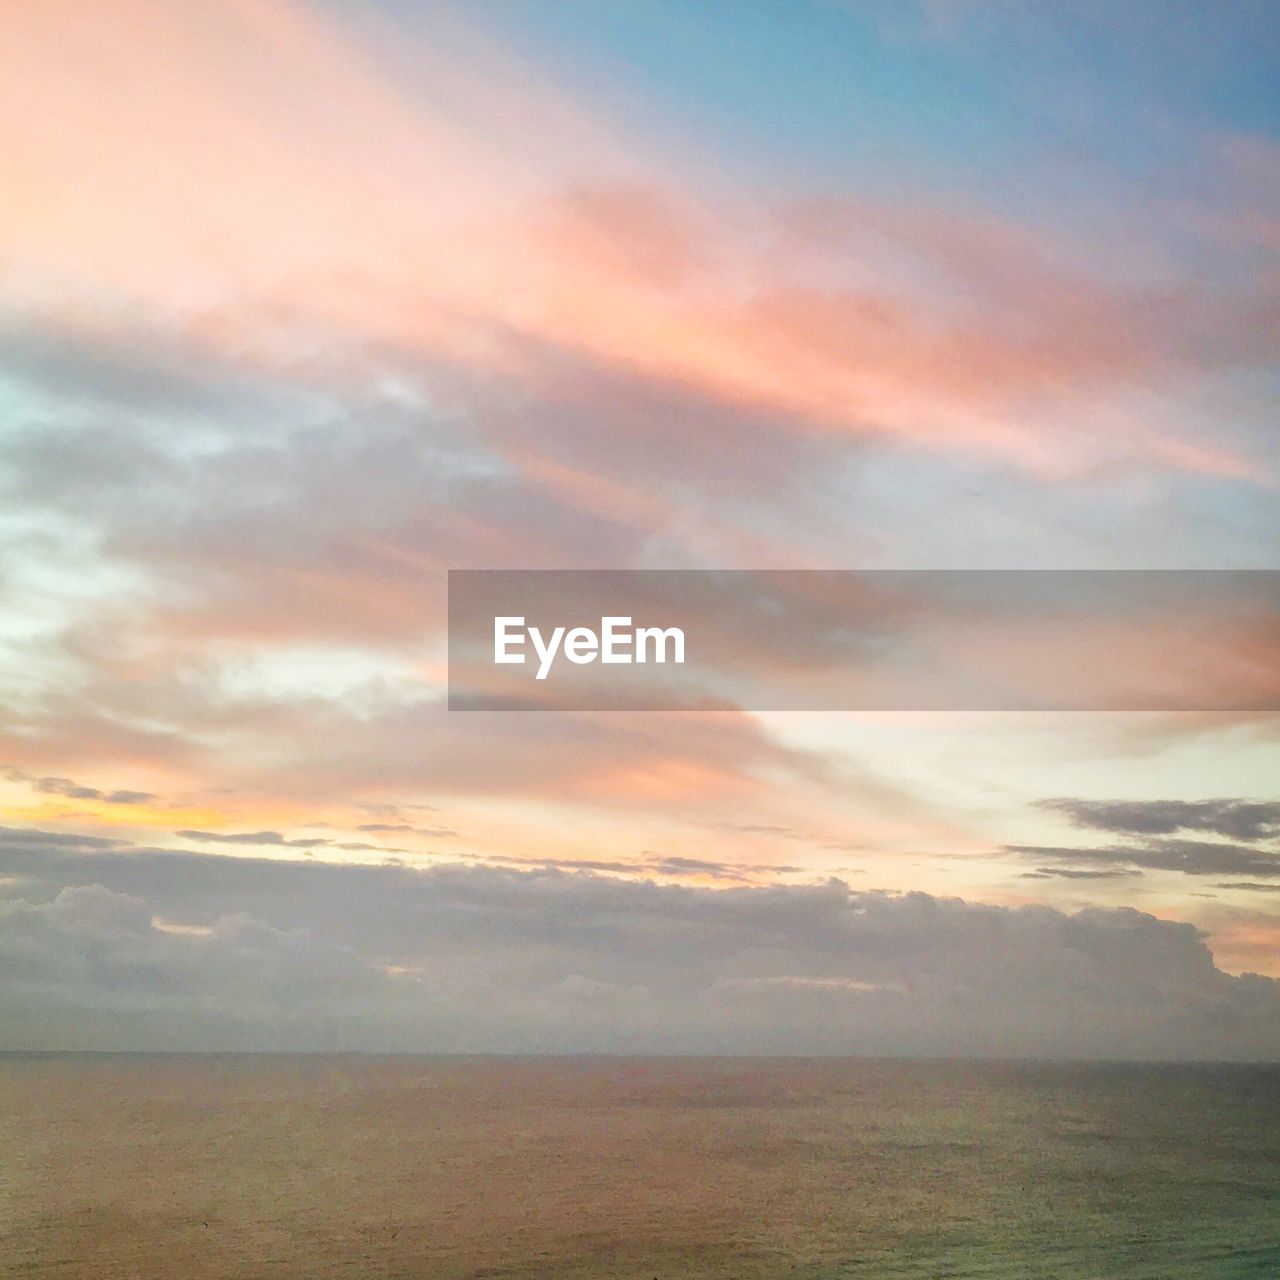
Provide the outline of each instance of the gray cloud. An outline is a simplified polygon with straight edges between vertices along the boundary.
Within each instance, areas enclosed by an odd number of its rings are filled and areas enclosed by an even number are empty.
[[[743,864],[707,859],[658,854],[645,851],[635,859],[627,860],[568,859],[554,858],[521,858],[492,855],[482,860],[487,864],[510,866],[527,870],[535,868],[608,873],[631,876],[656,875],[666,878],[707,878],[744,883],[771,875],[800,874],[807,869],[796,865],[751,863]]]
[[[127,842],[116,838],[65,833],[58,833],[22,828],[0,827],[0,851],[19,850],[36,850],[52,854],[63,851],[78,851],[101,850],[124,846]]]
[[[1280,853],[1243,845],[1178,839],[1151,840],[1141,844],[1086,847],[1027,845],[1005,845],[1005,852],[1039,861],[1046,860],[1085,867],[1100,865],[1179,872],[1191,876],[1215,875],[1280,876]]]
[[[1063,867],[1039,867],[1034,872],[1024,873],[1025,878],[1059,878],[1083,880],[1121,878],[1142,874],[1135,869],[1099,870]]]
[[[220,833],[197,830],[178,830],[175,835],[191,841],[252,846],[272,846],[311,849],[332,844],[330,840],[323,838],[287,838],[280,832],[267,830],[236,833]]]
[[[1246,842],[1280,836],[1280,801],[1258,802],[1235,799],[1216,799],[1201,801],[1156,800],[1148,801],[1098,801],[1070,798],[1053,798],[1040,802],[1040,807],[1065,815],[1075,826],[1122,835],[1153,836],[1174,834],[1181,831],[1194,831]]]
[[[924,895],[856,892],[840,881],[800,886],[702,888],[631,881],[579,871],[462,866],[343,866],[51,841],[0,843],[0,873],[11,896],[0,915],[0,973],[7,1044],[20,1046],[359,1048],[526,1051],[916,1053],[1139,1057],[1276,1057],[1280,1052],[1280,987],[1272,980],[1219,971],[1197,930],[1131,910],[1087,910],[1071,915],[1043,907],[1001,908]]]
[[[195,830],[180,830],[172,833],[184,839],[200,843],[228,844],[255,847],[267,846],[302,850],[310,854],[320,848],[330,848],[350,852],[374,852],[381,855],[413,852],[402,847],[382,845],[359,841],[337,841],[326,838],[311,837],[305,838],[288,838],[279,832],[267,830],[253,832],[231,833],[219,833]],[[454,833],[432,832],[427,834],[437,835]]]
[[[278,930],[247,914],[222,917],[207,934],[192,936],[158,928],[144,900],[94,885],[65,888],[50,902],[33,903],[20,899],[0,902],[0,1005],[12,1043],[39,1045],[53,1040],[72,1047],[159,1048],[217,1044],[283,1044],[317,1026],[341,1048],[343,1026],[358,1021],[359,1010],[372,1000],[386,1013],[393,1007],[403,983],[344,947],[327,943],[304,930]]]
[[[1139,873],[1139,869],[1175,872],[1190,876],[1226,875],[1263,879],[1280,876],[1280,850],[1272,842],[1280,833],[1280,802],[1263,802],[1232,798],[1191,801],[1160,800],[1102,801],[1060,797],[1040,801],[1038,807],[1066,816],[1074,827],[1104,831],[1123,838],[1120,843],[1089,847],[1010,844],[1004,852],[1054,865],[1038,867],[1031,875],[1084,879]],[[1224,838],[1214,840],[1190,839],[1176,835],[1180,832],[1196,832]]]
[[[77,783],[70,779],[57,776],[35,777],[15,768],[5,769],[5,775],[10,781],[26,783],[42,794],[54,794],[74,799],[96,800],[110,804],[143,804],[153,802],[158,798],[153,793],[131,790],[117,790],[106,792],[98,788]]]
[[[756,873],[789,874],[800,872],[803,868],[787,865],[753,865],[748,868],[727,862],[681,856],[664,856],[652,855],[646,864],[656,873],[667,876],[706,876],[717,879],[742,880],[746,878],[744,871],[749,870]]]

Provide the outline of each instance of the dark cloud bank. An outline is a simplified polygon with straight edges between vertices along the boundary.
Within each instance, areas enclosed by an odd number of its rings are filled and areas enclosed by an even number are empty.
[[[1009,844],[1005,852],[1050,865],[1026,874],[1036,877],[1105,878],[1139,874],[1143,871],[1172,872],[1196,877],[1211,876],[1249,877],[1222,887],[1266,891],[1265,878],[1280,878],[1280,802],[1219,799],[1200,801],[1151,800],[1137,801],[1101,801],[1061,798],[1040,801],[1040,807],[1065,816],[1073,826],[1119,838],[1117,842],[1092,847]],[[1187,838],[1184,831],[1214,838]]]
[[[1131,910],[1090,909],[1070,915],[1045,907],[1002,908],[928,896],[854,891],[838,880],[812,886],[714,889],[657,885],[553,868],[531,871],[454,864],[421,871],[402,866],[346,866],[134,848],[102,839],[0,831],[0,1023],[5,1048],[344,1049],[413,1051],[968,1054],[1234,1059],[1280,1059],[1280,982],[1220,972],[1196,929]]]
[[[1194,831],[1246,842],[1280,836],[1280,801],[1261,802],[1238,799],[1217,799],[1201,801],[1160,800],[1138,801],[1098,801],[1068,798],[1056,798],[1041,802],[1041,807],[1064,815],[1077,827],[1105,831],[1116,835],[1156,836],[1171,835],[1181,831]]]

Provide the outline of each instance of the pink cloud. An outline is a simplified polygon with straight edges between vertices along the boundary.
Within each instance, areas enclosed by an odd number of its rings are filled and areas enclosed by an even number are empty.
[[[1177,469],[1243,476],[1256,464],[1234,452],[1118,420],[1104,438],[1071,420],[1108,390],[1175,378],[1199,365],[1193,342],[1208,328],[1219,335],[1217,362],[1256,357],[1254,301],[1210,306],[1195,290],[1136,295],[1068,261],[1037,233],[984,216],[836,198],[791,209],[783,235],[747,195],[709,200],[518,63],[454,24],[434,48],[395,49],[388,32],[343,27],[287,0],[167,7],[138,0],[71,13],[58,3],[25,7],[13,25],[4,144],[18,158],[0,214],[0,236],[16,290],[43,322],[126,340],[134,315],[177,328],[220,357],[254,365],[298,364],[317,344],[386,344],[535,388],[548,374],[528,341],[726,405],[773,416],[777,431],[899,438],[914,447],[997,456],[1055,475],[1119,450]]]

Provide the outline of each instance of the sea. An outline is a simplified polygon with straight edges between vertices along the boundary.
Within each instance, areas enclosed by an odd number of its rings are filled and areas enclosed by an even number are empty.
[[[0,1276],[61,1280],[256,1278],[667,1278],[1155,1280],[1280,1277],[1280,1067],[856,1060],[0,1054]]]

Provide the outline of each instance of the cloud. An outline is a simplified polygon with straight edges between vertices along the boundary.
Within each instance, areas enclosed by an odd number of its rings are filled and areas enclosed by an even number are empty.
[[[1123,835],[1168,835],[1183,831],[1196,831],[1248,842],[1280,836],[1280,801],[1261,802],[1238,799],[1216,799],[1200,801],[1160,800],[1123,801],[1100,801],[1071,798],[1053,798],[1039,802],[1042,808],[1065,815],[1075,826]]]
[[[927,972],[925,931],[870,896],[834,909],[862,952],[871,917],[902,932],[927,976],[820,964],[824,896],[705,898],[698,879],[736,885],[732,846],[627,863],[583,849],[606,808],[659,828],[634,839],[661,846],[678,820],[839,829],[848,813],[810,813],[811,797],[917,821],[931,782],[900,789],[834,769],[748,718],[447,718],[438,703],[444,566],[1112,563],[1119,547],[1134,560],[1271,563],[1269,336],[1275,327],[1275,271],[1255,268],[1273,238],[1274,148],[1224,144],[1236,184],[1226,205],[1173,216],[1157,202],[1109,202],[1110,149],[1066,167],[1057,230],[1021,198],[1037,184],[992,182],[988,147],[966,202],[952,186],[799,193],[789,178],[748,185],[653,138],[651,120],[634,133],[433,7],[430,39],[289,0],[100,8],[53,0],[14,12],[0,141],[21,158],[0,201],[3,534],[3,737],[50,812],[80,801],[127,807],[155,797],[86,784],[127,764],[188,794],[234,791],[235,815],[171,815],[164,823],[227,853],[321,847],[280,829],[291,810],[430,791],[474,802],[475,826],[553,816],[566,847],[545,871],[280,868],[264,859],[142,849],[106,836],[0,832],[0,854],[31,908],[8,921],[48,963],[55,943],[84,965],[21,1016],[140,1042],[270,1041],[338,1043],[337,1021],[289,1022],[282,1000],[257,1022],[242,989],[251,942],[280,965],[301,953],[359,976],[369,999],[353,1043],[872,1045],[1071,1045],[1032,998],[964,961],[987,927],[1011,940],[1023,925],[1068,974],[1088,967],[1042,918],[954,909],[968,931],[953,968],[993,995],[989,1025],[968,990]],[[1147,867],[1268,879],[1262,820],[1238,808],[1161,832],[1092,827],[1122,837],[1219,836],[1234,846],[1155,845],[1031,856],[1044,875],[1085,882]],[[1102,1047],[1204,1045],[1215,1000],[1230,1022],[1260,988],[1212,977],[1174,990],[1164,1031],[1046,979],[1044,1004],[1076,1008]],[[584,875],[639,867],[682,881],[693,897]],[[109,991],[90,983],[107,916],[117,962]],[[421,972],[405,1015],[403,984],[386,986],[383,962]],[[129,956],[140,973],[129,1024],[103,1021],[126,1003]],[[1115,112],[1137,136],[1158,112]],[[874,1008],[915,982],[917,1005]],[[71,896],[94,883],[129,902]],[[1119,971],[1097,979],[1137,1004]],[[330,849],[373,854],[376,846],[334,839]],[[1143,924],[1139,952],[1166,936]],[[212,939],[165,932],[174,919]]]
[[[1084,847],[1027,845],[1007,845],[1004,850],[1016,855],[1037,860],[1050,860],[1079,865],[1101,864],[1179,872],[1190,876],[1229,875],[1280,876],[1280,852],[1233,844],[1174,839],[1150,840],[1144,844]]]
[[[165,851],[69,850],[54,845],[3,850],[0,867],[13,895],[0,914],[6,1033],[11,1046],[110,1045],[181,1047],[351,1047],[449,1050],[978,1054],[1131,1057],[1274,1058],[1280,1051],[1280,986],[1268,979],[1230,976],[1218,970],[1198,930],[1132,910],[1004,908],[915,893],[856,892],[837,880],[804,886],[706,888],[625,881],[595,873],[447,865],[428,868],[334,866]]]
[[[356,1019],[362,1004],[373,999],[386,1011],[398,997],[400,982],[343,947],[327,945],[304,930],[279,931],[246,914],[223,917],[199,934],[175,933],[158,926],[144,900],[91,884],[62,889],[52,901],[36,904],[19,899],[0,902],[0,971],[5,976],[0,1006],[16,1042],[50,1043],[50,1036],[70,1047],[156,1048],[183,1047],[229,1036],[228,1044],[285,1045],[318,1024],[330,1028],[341,1047],[341,1023]]]
[[[291,838],[278,831],[226,833],[192,830],[180,830],[172,833],[180,838],[199,843],[228,844],[255,847],[272,847],[303,850],[310,856],[315,850],[324,848],[346,852],[373,852],[380,855],[409,853],[413,851],[401,847],[373,844],[368,842],[311,837],[303,838]],[[442,832],[419,832],[427,835],[455,834]]]
[[[1173,872],[1195,877],[1216,875],[1264,878],[1280,877],[1280,848],[1274,843],[1280,834],[1280,802],[1224,798],[1196,801],[1163,800],[1105,801],[1060,797],[1038,801],[1037,808],[1066,816],[1073,826],[1087,830],[1100,830],[1124,838],[1121,843],[1089,847],[1012,844],[1005,846],[1006,853],[1055,865],[1038,867],[1036,875],[1083,879],[1138,873],[1139,869]],[[1223,838],[1203,841],[1180,836],[1178,832],[1196,832]]]
[[[159,799],[154,793],[119,789],[107,792],[95,787],[77,783],[70,779],[55,776],[35,777],[15,768],[10,768],[4,771],[7,778],[11,781],[29,784],[35,791],[45,794],[59,795],[71,799],[94,800],[113,805],[138,805],[151,803]]]
[[[939,453],[973,453],[1054,471],[1109,452],[1114,439],[1158,466],[1249,478],[1249,460],[1230,449],[1151,429],[1140,415],[1115,414],[1106,433],[1085,422],[1095,393],[1265,362],[1264,321],[1275,302],[1250,282],[1175,278],[1144,289],[1114,280],[1106,264],[1082,265],[1052,234],[943,197],[895,203],[848,192],[797,199],[780,210],[657,158],[651,140],[603,127],[599,113],[440,12],[428,42],[364,16],[358,31],[335,15],[276,0],[256,7],[194,4],[170,22],[131,4],[131,41],[104,19],[75,47],[60,38],[62,5],[39,6],[10,33],[27,57],[12,94],[43,105],[23,122],[35,134],[19,200],[10,201],[0,231],[24,268],[25,298],[74,278],[85,297],[129,298],[141,312],[178,325],[215,360],[290,366],[299,381],[317,377],[316,344],[338,353],[399,352],[406,369],[440,361],[504,392],[490,399],[490,426],[522,390],[546,404],[583,372],[631,386],[635,396],[686,394],[709,410],[741,409],[782,437],[892,438]],[[93,336],[119,331],[118,308],[83,315],[46,305],[50,326]],[[642,508],[649,488],[617,467],[609,479],[591,473],[597,503],[611,486]],[[598,422],[617,402],[598,394],[568,431],[613,440]],[[18,361],[48,376],[49,357],[35,343]],[[78,173],[84,202],[65,201],[65,173]],[[519,465],[532,465],[525,439],[503,441]],[[677,449],[706,450],[706,439],[669,434]],[[170,126],[163,132],[136,127],[162,110]],[[1039,428],[1044,416],[1066,410],[1052,435]],[[420,74],[404,76],[407,44]],[[138,382],[172,392],[163,376]],[[230,299],[210,315],[208,295]],[[187,199],[162,198],[175,185]]]
[[[310,849],[331,844],[330,840],[322,838],[291,839],[276,831],[265,831],[234,833],[222,833],[194,830],[181,830],[174,833],[179,837],[193,841],[254,846],[274,846]]]
[[[82,852],[124,847],[128,843],[118,838],[71,833],[58,833],[24,828],[0,827],[0,849],[22,851],[34,849],[52,853],[61,851]]]
[[[1114,870],[1095,870],[1061,867],[1040,867],[1033,872],[1023,873],[1025,878],[1061,878],[1077,880],[1095,880],[1121,878],[1142,873],[1132,869]]]
[[[767,873],[793,873],[803,869],[790,866],[762,866],[754,864],[749,868],[714,860],[670,855],[652,857],[647,864],[656,874],[667,876],[702,876],[714,879],[745,880],[744,870],[748,870],[758,876]]]
[[[632,877],[725,881],[742,884],[757,883],[772,877],[804,874],[807,868],[789,864],[739,863],[674,855],[661,855],[647,851],[634,858],[624,859],[561,858],[553,857],[488,855],[479,860],[488,865],[526,869],[552,869],[571,872],[597,872]]]
[[[62,778],[124,759],[181,774],[184,786],[237,786],[251,773],[278,791],[326,798],[431,784],[445,793],[636,805],[747,790],[796,762],[750,724],[685,743],[635,727],[557,726],[546,741],[494,722],[443,731],[433,709],[444,566],[927,563],[990,548],[992,562],[1041,552],[1105,561],[1130,540],[1098,517],[1162,521],[1142,543],[1173,559],[1189,544],[1265,556],[1265,522],[1240,517],[1210,537],[1228,503],[1147,487],[1149,472],[1240,472],[1248,441],[1204,446],[1202,423],[1174,420],[1150,390],[1224,375],[1256,358],[1268,278],[1170,254],[1156,282],[1116,277],[1112,239],[1100,255],[1052,229],[947,189],[896,200],[869,191],[797,192],[775,202],[707,167],[680,165],[682,149],[602,116],[440,10],[423,45],[367,13],[353,30],[332,6],[192,4],[170,18],[141,3],[89,21],[59,0],[26,8],[10,34],[21,70],[6,92],[22,164],[0,211],[9,300],[0,319],[0,360],[13,401],[0,457],[0,497],[16,514],[14,616],[31,618],[4,662],[17,689],[3,735],[28,766]],[[1017,487],[1020,528],[1008,533],[1010,487]],[[1246,420],[1215,405],[1211,424]]]

